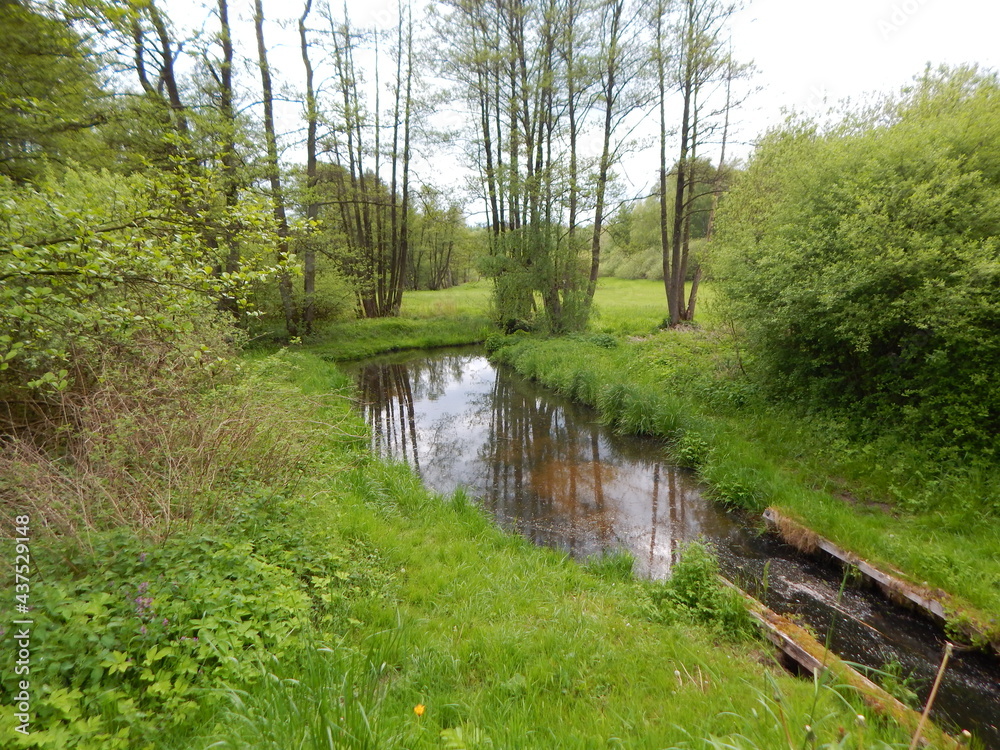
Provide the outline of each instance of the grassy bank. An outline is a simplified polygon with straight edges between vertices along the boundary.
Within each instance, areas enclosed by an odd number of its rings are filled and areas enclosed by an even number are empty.
[[[638,316],[630,328],[623,313],[620,328],[632,336],[591,334],[559,339],[493,336],[487,343],[497,357],[529,377],[600,410],[605,420],[624,432],[662,438],[679,462],[694,468],[719,500],[755,510],[774,505],[838,544],[878,564],[899,569],[915,584],[950,593],[957,625],[968,617],[997,634],[1000,611],[1000,527],[994,522],[1000,512],[997,472],[981,466],[941,465],[916,446],[900,443],[888,435],[875,442],[862,442],[854,437],[850,424],[764,402],[745,373],[739,347],[727,333],[714,326],[663,331],[647,326],[649,315]]]
[[[190,512],[167,527],[124,530],[90,528],[75,540],[33,539],[37,585],[32,594],[36,662],[32,676],[32,735],[13,734],[12,706],[2,707],[4,746],[70,748],[248,748],[727,747],[906,747],[907,737],[871,716],[861,725],[855,715],[866,712],[847,690],[787,677],[747,631],[743,613],[715,584],[711,558],[693,547],[670,584],[633,581],[629,561],[615,556],[586,568],[499,531],[465,497],[440,498],[424,490],[410,471],[369,455],[365,430],[349,401],[351,383],[316,354],[285,353],[246,361],[244,377],[208,399],[232,405],[251,397],[283,425],[262,421],[259,429],[276,440],[272,462],[288,464],[271,475],[250,475],[257,448],[235,458],[229,487],[220,489],[212,515]],[[3,669],[5,691],[14,687],[9,663]]]
[[[481,343],[490,330],[490,324],[486,314],[489,298],[489,285],[481,281],[436,292],[419,291],[405,293],[400,317],[394,318],[351,320],[325,324],[309,342],[310,351],[329,361],[349,361],[396,351]]]
[[[525,374],[599,409],[621,430],[658,437],[668,443],[679,461],[695,468],[720,499],[755,510],[773,504],[841,546],[884,567],[899,569],[908,580],[934,594],[949,594],[957,625],[972,619],[980,629],[1000,635],[1000,523],[1000,472],[983,463],[942,462],[928,451],[894,438],[889,430],[879,439],[860,439],[849,422],[764,401],[744,370],[751,367],[722,319],[717,317],[711,285],[701,286],[697,327],[660,331],[664,313],[662,282],[600,279],[589,335],[555,339],[513,337],[491,341],[507,344],[498,355]],[[353,358],[403,348],[476,342],[487,335],[488,282],[479,282],[448,290],[406,294],[402,318],[390,321],[360,321],[339,326],[313,348],[325,358]]]
[[[407,468],[373,459],[352,437],[364,427],[329,393],[347,386],[329,366],[312,355],[295,355],[289,377],[312,399],[322,400],[321,419],[339,426],[340,435],[324,442],[298,495],[310,504],[291,519],[306,538],[324,539],[367,577],[333,585],[335,611],[314,627],[310,640],[330,646],[330,652],[307,650],[274,661],[267,669],[287,682],[260,681],[221,715],[214,733],[192,739],[193,748],[221,740],[224,747],[325,747],[327,730],[347,747],[412,748],[561,747],[714,747],[741,734],[744,747],[799,746],[812,730],[820,743],[835,741],[843,731],[856,746],[881,747],[879,741],[905,742],[899,731],[872,719],[861,728],[854,715],[867,712],[836,689],[788,678],[745,632],[745,621],[712,581],[713,566],[695,551],[673,585],[633,581],[628,562],[613,558],[585,569],[557,553],[501,532],[465,497],[440,498],[424,490]],[[262,744],[277,733],[275,745]]]

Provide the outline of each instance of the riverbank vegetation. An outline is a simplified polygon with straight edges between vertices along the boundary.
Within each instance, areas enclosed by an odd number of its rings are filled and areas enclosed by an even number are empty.
[[[805,127],[771,136],[740,178],[709,143],[723,143],[745,71],[726,52],[731,2],[443,3],[421,24],[404,3],[377,35],[328,5],[296,8],[300,70],[301,135],[276,132],[283,87],[269,58],[280,23],[254,2],[252,24],[217,0],[200,28],[187,27],[152,1],[92,4],[0,2],[0,511],[30,562],[2,573],[9,599],[30,621],[30,648],[3,651],[3,694],[28,696],[0,707],[4,746],[53,748],[364,747],[887,747],[907,742],[895,726],[853,718],[863,709],[846,689],[782,676],[714,580],[711,557],[695,547],[671,582],[636,582],[621,557],[583,567],[497,531],[466,497],[432,497],[407,469],[372,456],[346,380],[330,362],[399,349],[484,341],[494,356],[600,410],[618,429],[661,437],[722,501],[756,509],[774,503],[844,546],[949,592],[977,620],[998,614],[995,382],[988,376],[996,355],[996,79],[966,71],[927,79],[909,100],[829,134]],[[641,120],[657,121],[656,189],[633,209],[618,208],[614,174]],[[435,169],[445,141],[467,142],[471,182],[487,226],[467,226],[460,196],[415,179]],[[433,116],[446,100],[468,115],[463,132],[442,134]],[[421,47],[436,48],[434,75],[421,79]],[[642,280],[600,278],[609,236],[611,269]],[[867,420],[838,404],[836,394],[857,400]],[[699,286],[717,251],[717,284]],[[300,164],[286,163],[281,148],[295,142]]]
[[[107,748],[310,747],[405,747],[590,746],[615,742],[626,747],[711,747],[740,735],[747,747],[769,748],[790,741],[835,742],[845,736],[868,747],[904,746],[905,735],[871,715],[862,727],[854,717],[868,711],[844,688],[786,677],[756,639],[741,606],[717,587],[711,555],[691,549],[672,582],[640,582],[631,577],[631,562],[619,556],[584,567],[497,529],[467,497],[440,498],[424,490],[410,470],[370,455],[364,425],[351,405],[352,384],[329,364],[312,355],[286,353],[244,359],[243,373],[200,393],[200,408],[159,413],[155,432],[141,418],[144,408],[120,412],[115,450],[96,451],[89,466],[53,465],[49,481],[31,488],[39,504],[32,511],[32,610],[31,735],[14,734],[14,707],[3,706],[4,742],[13,747]],[[79,526],[58,538],[43,536],[47,508],[59,506],[83,467],[94,477],[135,477],[152,439],[167,472],[142,474],[143,496],[126,482],[108,485],[103,506],[86,496],[72,497]],[[235,436],[225,481],[209,487],[183,485],[206,446],[191,435],[216,443]],[[4,667],[4,690],[15,688],[13,664]],[[153,502],[161,511],[151,517],[142,510]]]
[[[1000,87],[994,74],[960,69],[925,72],[910,89],[867,110],[846,112],[843,121],[824,127],[797,120],[767,136],[719,210],[717,238],[711,243],[712,299],[700,326],[654,330],[637,285],[636,316],[630,321],[621,280],[609,280],[608,318],[596,318],[591,329],[617,335],[613,341],[583,337],[548,341],[493,337],[486,346],[522,372],[594,406],[618,429],[664,438],[681,461],[695,468],[721,500],[755,510],[774,504],[838,544],[878,564],[902,570],[912,583],[947,599],[958,630],[970,616],[994,642],[1000,635],[1000,568],[997,563],[1000,477],[996,465],[1000,419],[993,380],[986,374],[997,357],[998,275],[995,155],[1000,152],[989,116],[1000,107]],[[645,212],[633,210],[641,239]]]
[[[624,432],[662,438],[680,463],[695,469],[720,501],[758,512],[771,505],[780,508],[839,545],[875,563],[903,571],[912,583],[952,594],[956,624],[971,616],[995,638],[995,619],[1000,609],[999,571],[992,551],[998,547],[996,526],[980,521],[996,512],[990,500],[997,476],[989,467],[942,464],[928,451],[888,435],[869,441],[858,441],[851,423],[767,402],[740,369],[741,351],[724,330],[689,330],[648,333],[634,341],[585,335],[563,340],[533,340],[524,336],[487,339],[494,356],[526,375],[575,399],[595,406],[608,422]]]

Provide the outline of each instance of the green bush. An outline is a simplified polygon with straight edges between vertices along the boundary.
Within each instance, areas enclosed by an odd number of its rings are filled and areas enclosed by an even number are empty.
[[[670,621],[679,617],[685,617],[718,630],[728,637],[736,639],[753,637],[760,633],[739,596],[723,586],[719,578],[718,562],[710,548],[702,542],[691,542],[681,549],[677,560],[672,567],[670,577],[663,582],[651,582],[647,587],[649,613],[652,619]]]
[[[896,103],[873,114],[848,116],[841,126],[825,133],[808,124],[792,125],[765,138],[720,215],[721,251],[715,271],[728,298],[730,311],[744,329],[759,370],[774,391],[850,410],[857,423],[878,430],[887,422],[922,440],[953,449],[959,458],[964,450],[995,452],[1000,446],[1000,382],[988,375],[1000,359],[1000,185],[1000,83],[995,76],[958,69],[924,77]]]

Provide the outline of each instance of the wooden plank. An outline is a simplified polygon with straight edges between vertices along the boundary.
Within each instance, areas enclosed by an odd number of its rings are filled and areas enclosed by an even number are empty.
[[[744,599],[750,613],[761,626],[767,639],[810,675],[828,671],[838,679],[854,688],[868,705],[878,713],[889,716],[910,732],[914,732],[920,721],[920,713],[911,709],[829,651],[805,630],[767,607],[728,580],[720,576],[720,580]],[[931,722],[924,726],[923,739],[924,744],[931,743],[938,747],[956,748],[960,746],[958,741],[945,733]]]
[[[916,609],[941,626],[948,624],[948,613],[944,602],[919,586],[909,583],[899,576],[878,568],[854,554],[843,549],[794,520],[783,515],[777,509],[768,508],[762,516],[770,529],[795,546],[796,539],[808,540],[806,553],[818,549],[846,566],[852,566],[869,581],[877,586],[887,597],[896,602]],[[1000,653],[1000,644],[991,643],[985,630],[971,623],[964,622],[961,627],[971,641],[993,649],[994,653]]]

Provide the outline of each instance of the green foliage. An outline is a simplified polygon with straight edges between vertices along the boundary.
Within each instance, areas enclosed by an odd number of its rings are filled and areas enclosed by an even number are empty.
[[[275,272],[267,263],[247,261],[239,271],[215,273],[218,259],[196,227],[184,220],[177,191],[213,193],[211,180],[174,175],[169,180],[135,174],[129,177],[69,170],[59,176],[47,176],[32,187],[16,187],[9,179],[0,178],[0,365],[0,390],[57,391],[67,389],[88,367],[99,372],[102,348],[140,349],[147,338],[177,346],[190,360],[207,362],[214,356],[204,344],[212,339],[201,331],[212,328],[214,305],[221,297],[241,301],[245,285]],[[234,219],[244,228],[239,241],[260,247],[272,239],[265,213],[248,203]]]
[[[70,159],[90,162],[101,157],[101,140],[91,131],[106,115],[98,110],[98,104],[103,97],[98,84],[98,67],[82,39],[51,7],[43,9],[30,2],[6,2],[0,3],[0,26],[3,30],[3,43],[0,47],[0,175],[21,182],[34,179],[51,163],[65,164]]]
[[[918,680],[912,673],[908,673],[900,662],[896,660],[892,660],[884,665],[881,670],[871,670],[871,677],[888,693],[909,707],[916,709],[921,709],[919,696],[916,691],[921,687]]]
[[[252,544],[199,533],[172,539],[168,545],[150,546],[127,534],[111,534],[92,538],[93,553],[67,549],[66,567],[85,573],[69,580],[46,569],[46,584],[32,589],[33,638],[44,644],[44,657],[35,660],[31,676],[39,691],[32,702],[35,729],[30,736],[32,746],[58,748],[129,748],[151,743],[159,734],[191,720],[203,708],[218,702],[219,695],[210,690],[225,682],[238,683],[256,679],[255,660],[268,653],[280,656],[291,643],[290,638],[310,622],[311,600],[294,570],[274,564],[255,552]],[[16,685],[12,663],[3,668],[5,692]],[[3,718],[8,728],[14,722],[7,707]]]
[[[411,218],[411,237],[408,252],[407,287],[414,290],[422,289],[431,290],[444,289],[472,281],[477,275],[475,269],[488,243],[488,228],[468,228],[460,203],[427,184],[420,186],[417,197],[417,207]]]
[[[619,344],[619,339],[613,335],[608,333],[592,333],[588,334],[570,334],[567,338],[572,341],[578,341],[588,343],[606,349],[615,349]]]
[[[610,241],[604,251],[600,272],[602,276],[633,280],[645,279],[663,281],[663,252],[659,196],[653,195],[638,203],[623,206],[609,227]],[[690,254],[688,259],[686,281],[693,279],[707,252],[705,239],[711,210],[716,168],[706,160],[698,159],[692,165],[696,181],[692,189],[696,197],[688,208],[691,214]],[[668,227],[673,227],[674,204],[672,198],[668,202],[666,222]],[[668,195],[673,196],[676,188],[676,173],[672,170],[667,187]]]
[[[755,636],[759,631],[738,595],[721,584],[719,577],[718,562],[709,547],[699,542],[693,542],[684,546],[678,553],[678,557],[671,570],[670,577],[664,581],[650,583],[646,589],[652,616],[669,622],[679,615],[719,630],[729,638],[743,639]]]
[[[487,354],[492,354],[496,352],[504,346],[510,341],[510,337],[499,332],[494,331],[488,334],[484,342],[484,348]]]
[[[851,117],[839,128],[825,134],[806,124],[796,124],[766,137],[720,218],[726,251],[716,267],[737,319],[757,357],[753,360],[774,392],[793,393],[816,403],[838,405],[875,431],[887,422],[960,458],[967,449],[992,455],[1000,445],[1000,387],[987,376],[1000,354],[1000,190],[1000,131],[994,126],[1000,111],[1000,82],[993,76],[962,69],[926,75],[896,104],[871,118]]]
[[[289,423],[304,415],[300,401],[271,382],[288,363],[281,355],[246,365],[240,374],[218,372],[209,380],[199,368],[148,345],[143,353],[157,355],[152,363],[133,356],[102,367],[100,384],[61,393],[52,420],[32,432],[10,437],[0,458],[0,490],[4,498],[4,516],[28,512],[51,532],[72,536],[85,543],[90,532],[125,527],[141,535],[161,538],[197,522],[223,521],[232,515],[234,500],[261,495],[266,498],[285,491],[299,480],[309,450],[316,445],[315,430],[287,428]],[[263,403],[258,395],[265,389],[271,397]]]
[[[671,446],[671,455],[675,457],[681,466],[688,468],[697,469],[706,463],[711,453],[711,448],[708,442],[698,433],[694,431],[687,431]]]
[[[357,299],[355,291],[350,282],[338,272],[333,262],[321,255],[315,260],[316,270],[315,291],[311,298],[313,307],[313,318],[315,327],[321,327],[327,324],[352,319],[356,316]],[[247,298],[250,308],[255,313],[244,322],[250,338],[256,339],[286,341],[288,334],[285,324],[283,303],[278,285],[272,283],[272,279],[264,278],[253,284]],[[304,309],[306,298],[300,283],[293,285],[290,296],[293,309],[299,313]],[[298,262],[305,242],[310,240],[304,239],[293,244],[298,254],[292,262]]]
[[[586,327],[589,311],[586,296],[586,276],[579,248],[557,237],[562,231],[555,227],[544,225],[527,227],[506,232],[495,238],[491,252],[480,259],[480,273],[494,281],[489,314],[494,325],[508,333],[518,330],[530,331],[538,327],[557,333],[581,330]]]

